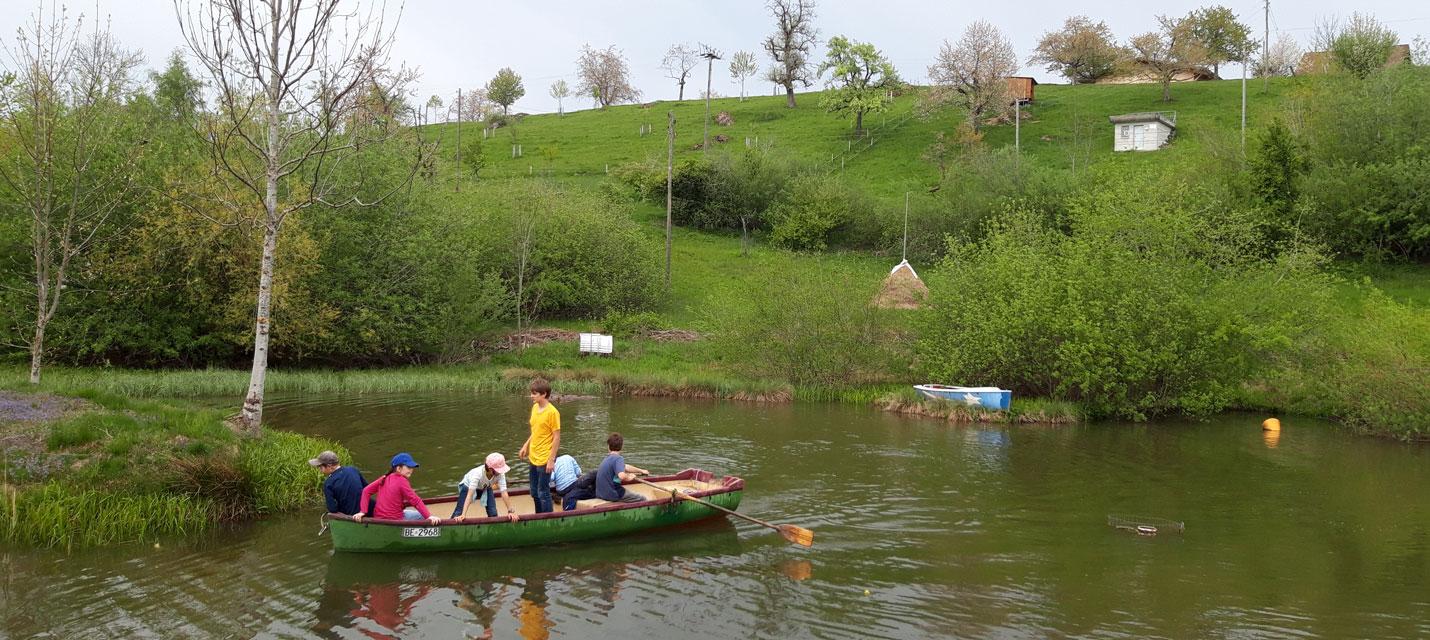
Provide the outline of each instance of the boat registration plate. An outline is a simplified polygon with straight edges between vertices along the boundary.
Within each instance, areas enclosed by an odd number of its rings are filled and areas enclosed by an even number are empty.
[[[437,527],[407,527],[402,530],[402,538],[433,538],[440,537],[441,529]]]

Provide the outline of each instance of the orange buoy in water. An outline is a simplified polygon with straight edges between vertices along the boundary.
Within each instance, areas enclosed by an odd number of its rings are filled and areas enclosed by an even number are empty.
[[[1262,427],[1264,431],[1279,431],[1281,427],[1279,419],[1272,417],[1274,418],[1268,418],[1262,422]]]

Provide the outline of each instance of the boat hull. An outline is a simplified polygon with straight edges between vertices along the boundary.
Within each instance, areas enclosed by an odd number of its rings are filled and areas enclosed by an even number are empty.
[[[330,514],[330,529],[334,550],[349,552],[423,552],[480,550],[562,543],[625,535],[645,530],[682,524],[723,514],[700,503],[667,495],[662,498],[636,503],[608,503],[590,508],[544,514],[525,514],[515,524],[503,518],[484,518],[468,522],[446,520],[435,526],[424,523],[365,519],[361,524],[346,516]],[[737,509],[741,497],[744,481],[730,476],[720,480],[703,471],[687,470],[680,474],[650,479],[655,482],[696,478],[709,482],[721,482],[720,488],[689,494],[728,509]]]
[[[1011,403],[1011,391],[989,387],[968,387],[937,385],[915,385],[915,390],[925,397],[936,400],[940,400],[993,411],[1007,411]]]

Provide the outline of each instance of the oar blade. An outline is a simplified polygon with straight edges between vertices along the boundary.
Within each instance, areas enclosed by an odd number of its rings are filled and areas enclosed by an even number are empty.
[[[785,524],[778,525],[778,530],[785,539],[792,543],[807,547],[812,547],[814,534],[811,530],[793,525]]]

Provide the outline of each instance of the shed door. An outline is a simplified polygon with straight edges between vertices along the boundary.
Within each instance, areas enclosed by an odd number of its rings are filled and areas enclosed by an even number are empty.
[[[1137,150],[1144,149],[1146,144],[1146,125],[1138,124],[1132,126],[1132,149]]]

